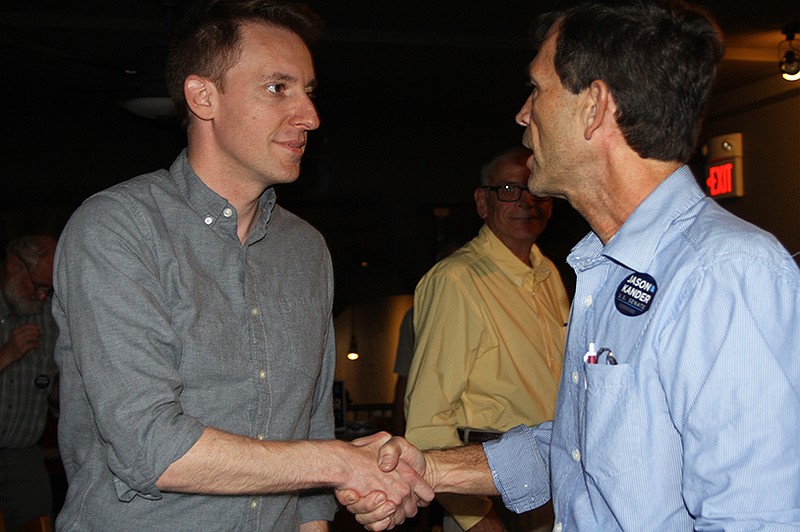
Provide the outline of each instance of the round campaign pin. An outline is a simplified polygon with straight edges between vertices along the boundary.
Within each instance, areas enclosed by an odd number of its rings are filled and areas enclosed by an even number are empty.
[[[43,374],[36,376],[34,380],[34,384],[36,388],[41,390],[46,389],[50,382],[50,378],[46,375]]]
[[[647,311],[650,307],[657,291],[657,284],[654,278],[648,274],[634,272],[626,277],[618,288],[615,297],[615,305],[617,310],[624,315],[629,316],[638,316]]]

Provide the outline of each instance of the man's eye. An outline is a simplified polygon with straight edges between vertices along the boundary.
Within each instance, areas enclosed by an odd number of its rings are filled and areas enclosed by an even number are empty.
[[[512,192],[517,188],[522,188],[515,185],[509,184],[505,184],[501,186],[505,192]]]
[[[529,81],[525,83],[525,85],[531,93],[532,94],[534,94],[537,90],[538,89],[537,85],[530,81]]]
[[[281,94],[285,92],[286,88],[285,84],[281,83],[272,83],[274,84],[269,84],[266,86],[266,90],[275,94]]]

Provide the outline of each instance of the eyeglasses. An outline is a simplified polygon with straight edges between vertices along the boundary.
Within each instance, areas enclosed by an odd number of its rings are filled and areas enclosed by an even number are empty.
[[[44,298],[50,295],[54,288],[50,285],[39,283],[34,280],[32,276],[28,265],[26,261],[21,257],[17,255],[24,267],[37,296],[38,297]]]
[[[537,196],[529,192],[527,188],[519,185],[511,184],[505,184],[496,186],[486,185],[482,185],[481,188],[482,188],[494,191],[497,195],[498,200],[502,202],[515,202],[519,200],[523,192],[528,192],[533,199],[534,203],[543,203],[551,200],[550,196],[544,197]]]

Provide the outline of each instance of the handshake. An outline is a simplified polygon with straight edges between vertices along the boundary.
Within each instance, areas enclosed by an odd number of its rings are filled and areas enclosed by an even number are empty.
[[[358,448],[358,455],[374,460],[371,471],[353,471],[352,477],[342,484],[346,487],[336,487],[335,491],[338,501],[354,514],[358,522],[368,530],[378,531],[391,529],[404,522],[406,518],[416,515],[418,507],[426,507],[433,500],[435,482],[433,473],[434,469],[421,451],[400,437],[393,437],[383,431],[376,434],[355,440],[350,445]],[[363,459],[354,460],[353,465],[359,464],[363,464]]]
[[[341,479],[334,485],[337,500],[354,514],[358,522],[373,531],[392,529],[417,513],[417,508],[428,505],[436,492],[479,495],[498,495],[489,467],[487,458],[482,445],[469,445],[455,448],[422,452],[404,439],[382,432],[346,444],[349,448],[347,454],[352,460],[345,479]]]

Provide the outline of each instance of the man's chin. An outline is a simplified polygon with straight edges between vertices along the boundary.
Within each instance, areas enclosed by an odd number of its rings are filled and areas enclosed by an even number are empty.
[[[530,193],[539,197],[546,197],[554,195],[552,189],[553,187],[548,186],[546,180],[542,179],[541,175],[538,171],[532,173],[527,182],[527,186]]]
[[[527,186],[530,193],[540,198],[545,198],[551,195],[547,192],[542,190],[541,183],[539,182],[534,183],[533,179],[529,178]]]
[[[295,164],[295,162],[284,164],[277,173],[280,174],[275,176],[275,183],[282,183],[286,184],[295,182],[300,177],[301,167],[298,160]]]

